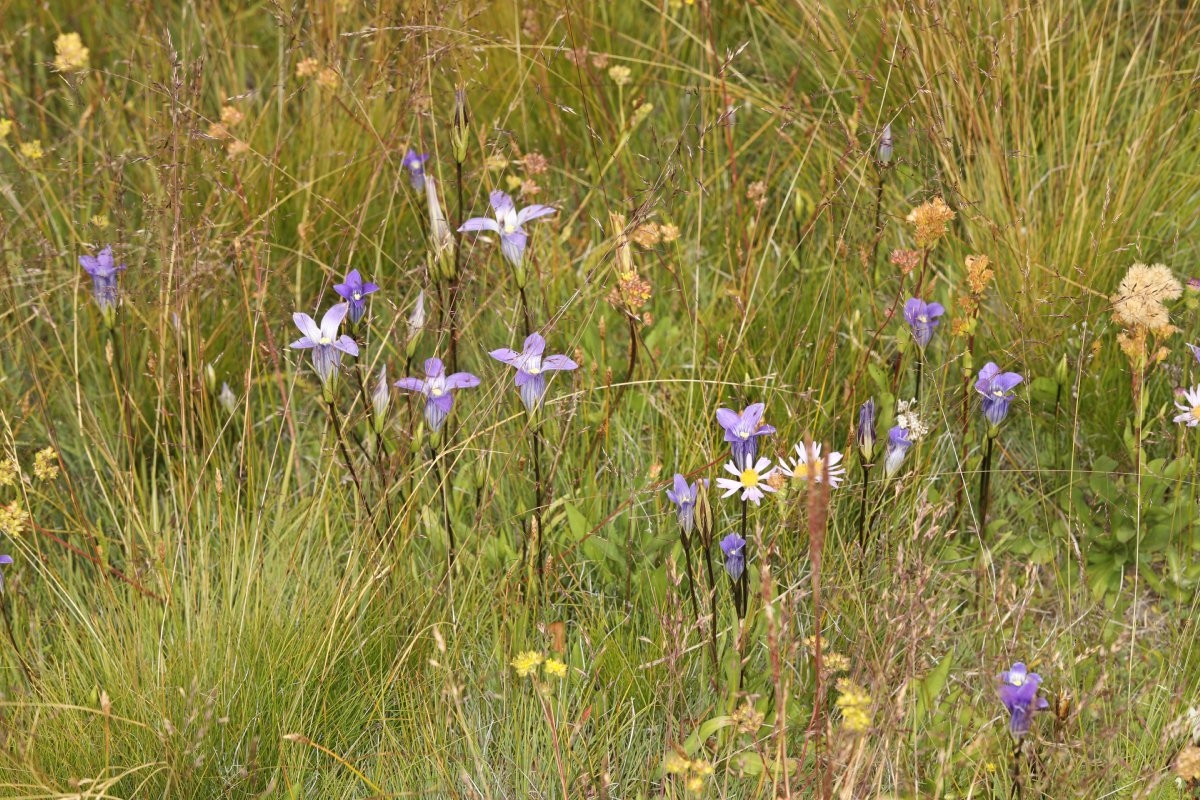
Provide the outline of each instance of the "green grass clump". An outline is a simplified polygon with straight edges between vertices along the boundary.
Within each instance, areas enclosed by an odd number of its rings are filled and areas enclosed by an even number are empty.
[[[1200,11],[1185,3],[751,2],[397,4],[328,0],[310,4],[8,4],[0,31],[0,550],[5,554],[0,672],[0,785],[10,797],[1177,797],[1196,788],[1180,750],[1200,736],[1196,631],[1200,514],[1196,430],[1175,422],[1200,371],[1184,343],[1200,341],[1200,291],[1184,285],[1164,299],[1169,325],[1114,316],[1114,306],[1156,311],[1144,285],[1118,290],[1133,264],[1164,264],[1182,285],[1200,258]],[[807,439],[844,454],[845,482],[829,491],[802,472],[746,511],[711,484],[697,530],[684,538],[664,493],[675,473],[716,481],[729,455],[713,414],[759,401],[777,432],[760,443],[775,464]],[[420,151],[451,225],[485,214],[494,188],[558,211],[531,223],[523,274],[504,261],[495,235],[454,234],[447,252],[401,160]],[[322,317],[351,267],[379,285],[328,404],[291,320],[296,311]],[[439,433],[425,420],[423,396],[391,390],[384,417],[371,403],[377,382],[421,373],[430,356],[476,375]],[[924,434],[889,480],[877,455],[867,488],[856,440],[860,404],[875,399],[881,448],[917,383]],[[519,348],[533,330],[580,369],[553,373],[542,412],[528,415],[495,348]],[[1051,708],[1014,747],[996,676],[1019,660],[1040,673]],[[973,383],[987,361],[1025,376],[991,449]],[[110,245],[124,269],[110,328],[77,259]],[[738,619],[718,542],[734,531],[747,537],[747,615]],[[909,335],[902,306],[914,294],[948,309],[922,355]],[[953,213],[942,236],[924,237],[909,213],[939,197]]]

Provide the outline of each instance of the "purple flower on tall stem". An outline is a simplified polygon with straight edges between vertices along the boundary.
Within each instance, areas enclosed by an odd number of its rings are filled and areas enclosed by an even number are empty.
[[[1013,390],[1024,380],[1020,374],[1012,372],[1001,372],[999,367],[993,362],[988,362],[980,371],[975,388],[982,398],[982,409],[993,434],[1005,418],[1014,397]]]
[[[294,349],[312,349],[312,358],[314,370],[317,374],[325,391],[325,399],[330,403],[333,398],[333,389],[337,369],[343,353],[357,358],[359,351],[357,345],[352,338],[346,335],[339,335],[339,327],[348,312],[348,304],[339,303],[326,310],[319,327],[309,315],[297,312],[293,316],[296,325],[304,335],[289,346]]]
[[[890,122],[885,124],[880,139],[877,152],[878,161],[882,164],[888,164],[892,158],[894,141]]]
[[[522,401],[528,411],[535,411],[546,390],[545,371],[564,370],[574,370],[578,368],[578,364],[564,355],[543,356],[546,343],[544,338],[538,333],[532,333],[525,339],[522,352],[517,352],[507,348],[501,348],[490,352],[491,357],[517,369],[515,383],[519,390]]]
[[[941,323],[939,319],[946,311],[940,303],[927,303],[918,298],[911,298],[905,303],[904,316],[910,327],[913,338],[919,348],[923,351],[931,339],[935,328]]]
[[[356,325],[364,316],[366,308],[366,296],[379,290],[380,287],[373,283],[364,281],[357,269],[353,269],[346,275],[345,282],[334,286],[334,291],[347,302],[349,310],[349,317],[351,324]]]
[[[15,562],[10,555],[4,554],[0,556],[0,566],[5,566],[10,565]],[[3,591],[4,587],[4,580],[3,571],[0,569],[0,591]]]
[[[105,321],[110,327],[115,321],[115,316],[118,299],[118,286],[117,273],[126,268],[124,264],[115,265],[111,246],[107,246],[95,256],[85,255],[79,257],[79,262],[85,271],[92,277],[94,297],[100,308]]]
[[[401,163],[404,168],[409,172],[410,182],[413,189],[419,190],[423,190],[425,186],[425,174],[424,165],[430,156],[426,153],[418,153],[410,149],[406,153]]]
[[[909,430],[896,426],[889,430],[888,443],[886,447],[884,463],[885,477],[892,478],[900,468],[908,450],[914,444],[909,438]]]
[[[758,453],[758,438],[776,432],[775,427],[762,423],[765,403],[753,403],[739,413],[727,408],[719,408],[716,413],[717,420],[724,430],[724,441],[730,442],[734,464],[741,465],[748,460],[753,462]]]
[[[403,378],[396,382],[395,386],[403,390],[418,392],[426,396],[425,418],[432,432],[437,433],[443,425],[453,406],[453,391],[478,386],[481,380],[473,374],[462,372],[446,375],[443,363],[439,358],[428,358],[424,364],[426,375],[424,380],[412,377]]]
[[[1200,362],[1200,346],[1188,343],[1186,345],[1192,353],[1195,358]]]
[[[725,569],[733,581],[738,582],[744,572],[745,566],[745,556],[744,549],[747,541],[737,533],[729,533],[720,543],[720,547],[725,557]]]
[[[872,462],[876,441],[876,410],[873,398],[869,398],[860,408],[856,437],[859,450],[862,460],[868,464]]]
[[[1018,661],[1008,670],[1001,673],[999,691],[1000,699],[1010,714],[1009,729],[1013,736],[1019,739],[1029,732],[1034,712],[1049,709],[1048,699],[1037,696],[1042,679],[1037,673],[1030,673],[1024,663]]]
[[[528,206],[518,211],[511,197],[505,192],[497,190],[490,193],[490,200],[495,217],[477,217],[466,220],[458,230],[462,232],[492,231],[500,235],[502,254],[522,276],[523,255],[527,246],[528,234],[523,226],[532,220],[556,213],[556,209],[545,205],[536,204]]]
[[[689,485],[684,475],[676,473],[673,480],[673,489],[667,489],[666,494],[671,503],[676,506],[679,524],[685,536],[690,535],[694,529],[695,523],[695,506],[698,495],[696,483]]]

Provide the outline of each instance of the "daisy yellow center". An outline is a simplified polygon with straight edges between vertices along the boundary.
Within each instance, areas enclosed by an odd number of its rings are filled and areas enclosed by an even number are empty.
[[[740,482],[743,487],[750,488],[757,486],[759,482],[759,475],[757,471],[751,468],[748,468],[740,474]]]
[[[1200,420],[1200,403],[1192,408],[1190,413],[1194,419]]]
[[[331,344],[331,339],[327,336],[322,336],[319,340],[319,344],[323,345],[327,345]]]

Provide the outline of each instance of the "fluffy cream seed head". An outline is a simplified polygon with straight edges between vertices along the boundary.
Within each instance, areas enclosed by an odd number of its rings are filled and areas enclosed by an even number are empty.
[[[1144,264],[1133,264],[1119,285],[1117,291],[1111,298],[1115,320],[1124,327],[1143,327],[1153,330],[1166,329],[1170,324],[1169,313],[1163,302],[1179,298],[1183,290],[1181,284],[1168,267],[1162,264],[1148,266]]]

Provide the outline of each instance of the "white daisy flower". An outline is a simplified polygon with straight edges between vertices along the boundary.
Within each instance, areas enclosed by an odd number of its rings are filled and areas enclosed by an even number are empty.
[[[724,469],[736,479],[722,478],[715,479],[719,488],[727,490],[722,497],[729,497],[742,491],[741,500],[759,504],[765,493],[777,491],[768,484],[767,480],[774,471],[768,458],[759,458],[756,462],[748,457],[744,463],[744,468],[740,469],[731,461],[725,464]]]
[[[1187,404],[1176,402],[1176,407],[1184,413],[1174,416],[1174,422],[1184,424],[1191,428],[1200,425],[1200,385],[1183,391],[1183,396]]]
[[[846,478],[846,467],[842,463],[843,456],[840,452],[832,451],[823,459],[821,453],[822,447],[820,443],[813,443],[810,450],[801,442],[794,446],[795,457],[789,459],[790,467],[781,465],[779,469],[790,478],[807,480],[809,475],[809,464],[811,463],[816,482],[821,482],[827,468],[830,488],[837,488]]]

